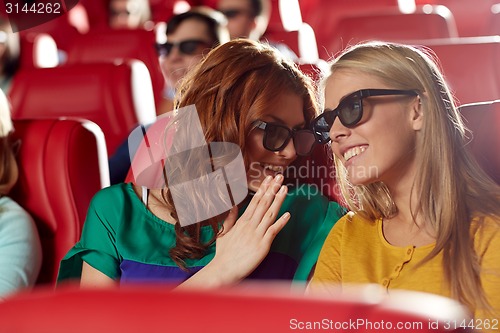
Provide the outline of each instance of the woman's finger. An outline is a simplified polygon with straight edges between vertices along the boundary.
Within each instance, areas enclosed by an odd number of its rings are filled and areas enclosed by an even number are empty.
[[[259,225],[268,211],[275,199],[276,195],[280,189],[283,179],[283,175],[277,175],[274,180],[268,187],[266,191],[260,199],[256,208],[251,218],[251,219],[255,224]],[[278,217],[275,214],[274,218]]]
[[[285,212],[279,219],[268,228],[264,235],[264,241],[268,243],[269,244],[271,244],[276,236],[283,228],[288,222],[289,221],[291,216],[289,212]]]
[[[263,233],[265,233],[269,227],[275,223],[282,204],[287,194],[288,189],[286,185],[282,185],[279,191],[277,192],[271,205],[267,210],[260,223],[259,226]]]
[[[250,219],[259,203],[260,199],[262,198],[273,178],[271,176],[267,176],[261,184],[257,191],[253,196],[253,197],[241,217],[243,219]]]

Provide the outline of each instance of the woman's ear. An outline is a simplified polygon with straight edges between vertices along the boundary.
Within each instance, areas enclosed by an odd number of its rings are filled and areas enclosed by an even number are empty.
[[[424,116],[423,111],[422,100],[420,96],[417,96],[410,104],[411,110],[410,114],[412,118],[411,119],[412,128],[416,131],[418,131],[422,129],[424,120],[423,118]]]

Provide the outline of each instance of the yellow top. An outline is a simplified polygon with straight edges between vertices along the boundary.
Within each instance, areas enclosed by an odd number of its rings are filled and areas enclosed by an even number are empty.
[[[389,290],[394,289],[400,289],[426,292],[449,297],[450,291],[444,276],[442,265],[442,252],[421,266],[417,267],[418,263],[428,255],[433,248],[435,244],[431,244],[419,247],[408,246],[404,247],[399,247],[389,244],[384,237],[382,229],[382,220],[371,221],[351,212],[346,215],[337,222],[330,232],[322,248],[310,286],[314,291],[315,285],[338,283],[342,285],[357,283],[377,283]],[[475,318],[493,319],[500,320],[500,225],[490,218],[486,218],[484,232],[477,232],[474,240],[476,252],[479,257],[482,269],[481,278],[486,297],[495,310],[496,315],[475,313]]]

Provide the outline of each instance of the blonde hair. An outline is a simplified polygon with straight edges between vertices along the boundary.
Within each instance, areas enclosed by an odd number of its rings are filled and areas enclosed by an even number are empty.
[[[9,140],[9,135],[13,128],[12,122],[10,116],[10,111],[7,99],[4,93],[0,89],[0,195],[7,195],[16,182],[18,177],[18,170],[15,158]]]
[[[437,235],[435,247],[422,264],[442,251],[445,276],[449,284],[452,297],[465,304],[471,309],[482,308],[491,310],[481,286],[479,260],[474,250],[474,234],[482,227],[485,216],[500,217],[500,187],[484,173],[465,147],[468,141],[467,130],[448,87],[438,66],[437,60],[429,50],[394,43],[371,42],[354,46],[346,50],[332,62],[329,76],[341,69],[355,70],[375,77],[394,89],[415,90],[419,92],[424,113],[423,140],[419,143],[422,154],[417,166],[419,172],[413,185],[413,189],[419,203],[416,207],[411,207],[413,217],[420,216],[431,223]],[[388,189],[382,182],[356,186],[351,185],[346,176],[346,170],[340,161],[334,157],[337,170],[338,182],[345,200],[350,209],[358,212],[371,219],[389,218],[398,212]],[[472,224],[473,219],[477,219],[477,224]]]

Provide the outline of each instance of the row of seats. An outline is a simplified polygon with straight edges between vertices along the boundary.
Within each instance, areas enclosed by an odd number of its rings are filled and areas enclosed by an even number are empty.
[[[5,332],[29,333],[36,332],[67,333],[99,333],[116,332],[127,333],[146,332],[150,333],[173,332],[205,332],[231,333],[308,331],[317,332],[324,330],[334,332],[397,332],[446,333],[468,331],[449,323],[469,322],[466,308],[450,299],[436,295],[409,291],[393,291],[390,295],[372,285],[358,287],[356,291],[342,294],[333,290],[322,295],[304,295],[302,289],[292,293],[289,286],[277,284],[265,285],[243,285],[224,290],[190,290],[171,292],[169,287],[164,285],[140,285],[93,289],[79,289],[74,286],[62,287],[56,290],[38,289],[29,294],[18,294],[0,304],[0,321]]]
[[[320,56],[324,59],[334,51],[328,49],[333,40],[344,37],[343,33],[351,27],[356,29],[356,33],[347,32],[349,36],[355,35],[358,39],[364,39],[374,37],[382,39],[387,38],[408,39],[408,28],[405,24],[405,19],[414,20],[411,16],[422,10],[430,16],[444,16],[452,27],[452,33],[457,33],[461,37],[483,36],[500,34],[498,21],[500,20],[495,4],[500,2],[496,0],[483,0],[479,1],[467,0],[411,0],[407,1],[389,0],[311,0],[300,2],[303,21],[311,25],[315,32],[320,50]],[[428,32],[428,24],[435,25],[430,21],[439,19],[422,18],[422,22],[410,30],[415,36],[410,39],[423,39]],[[360,26],[369,26],[369,29],[360,29]],[[326,53],[322,50],[325,46],[330,53]],[[380,29],[385,26],[390,29]],[[348,42],[345,37],[343,42]],[[373,24],[366,22],[371,20]],[[377,35],[373,34],[377,30]]]

